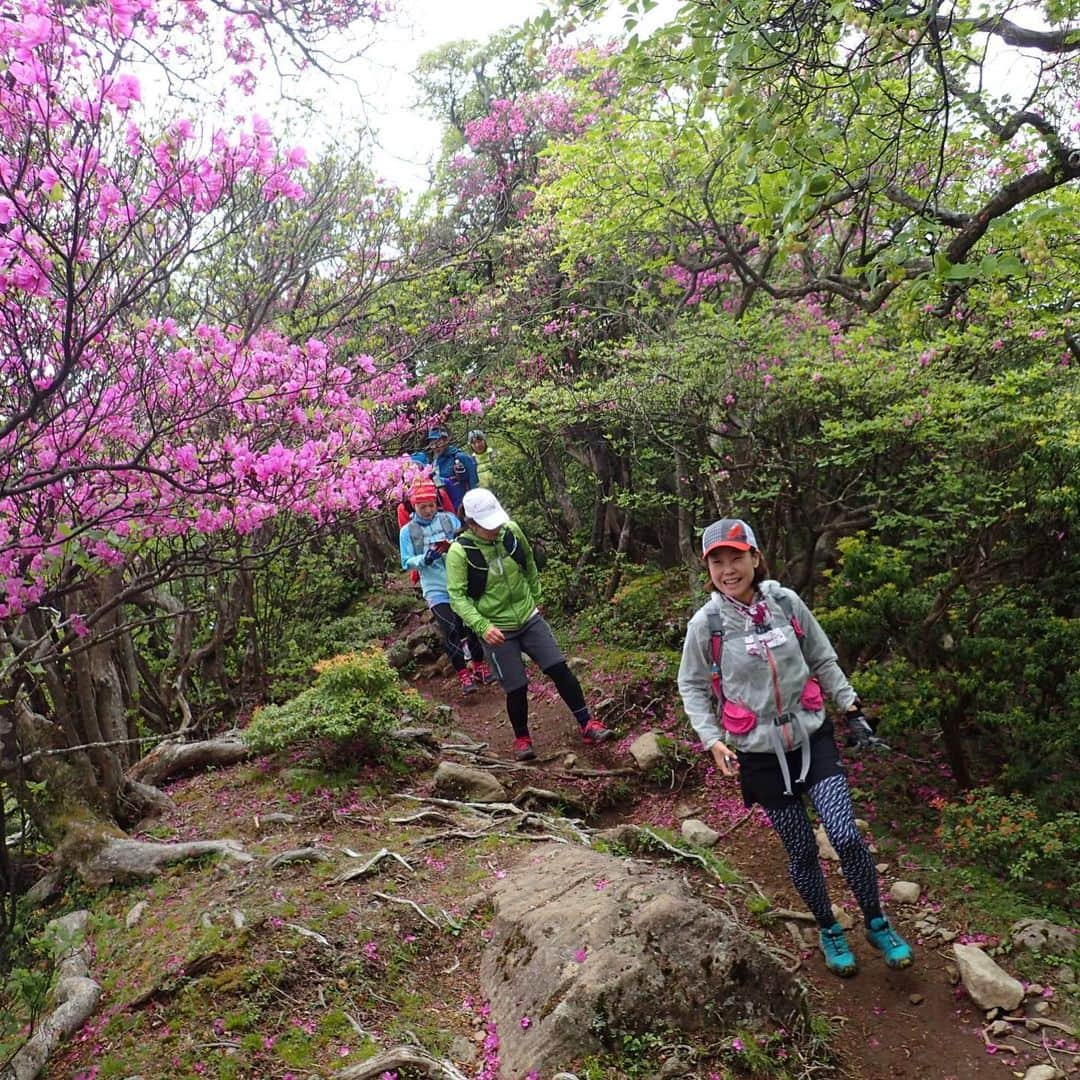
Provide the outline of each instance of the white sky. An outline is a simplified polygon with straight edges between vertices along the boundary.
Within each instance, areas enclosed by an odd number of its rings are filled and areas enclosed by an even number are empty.
[[[375,41],[362,63],[349,72],[357,81],[369,124],[378,130],[378,142],[372,152],[376,173],[405,190],[420,191],[429,179],[429,167],[437,153],[441,134],[440,126],[413,107],[417,94],[411,75],[421,55],[445,43],[456,40],[485,41],[500,30],[519,25],[540,13],[545,6],[542,0],[397,0],[393,14],[375,30]]]

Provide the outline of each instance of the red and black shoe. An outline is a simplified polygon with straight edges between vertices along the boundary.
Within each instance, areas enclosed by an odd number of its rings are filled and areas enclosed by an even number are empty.
[[[530,736],[515,737],[514,744],[514,753],[516,761],[523,761],[534,760],[536,756]]]
[[[496,681],[496,677],[484,660],[480,660],[471,662],[471,670],[475,681],[481,685],[488,685]]]
[[[468,695],[477,691],[477,684],[472,673],[468,668],[464,668],[457,672],[463,695]]]
[[[597,745],[615,738],[615,731],[605,727],[599,720],[591,719],[581,728],[582,740],[586,746]]]

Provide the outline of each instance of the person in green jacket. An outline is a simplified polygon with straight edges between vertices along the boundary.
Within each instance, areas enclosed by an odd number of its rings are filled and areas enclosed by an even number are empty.
[[[506,694],[507,713],[514,732],[514,754],[519,762],[535,758],[528,722],[527,678],[521,654],[527,654],[550,679],[577,721],[585,745],[594,745],[614,738],[614,732],[592,717],[579,682],[569,667],[541,610],[541,587],[532,548],[521,529],[508,515],[490,490],[478,487],[466,492],[461,506],[464,531],[451,546],[446,556],[447,587],[452,608],[483,642],[486,658]]]
[[[484,431],[477,428],[469,431],[467,437],[470,449],[476,462],[478,481],[477,486],[489,489],[493,488],[493,467],[496,455],[494,450],[490,448]]]

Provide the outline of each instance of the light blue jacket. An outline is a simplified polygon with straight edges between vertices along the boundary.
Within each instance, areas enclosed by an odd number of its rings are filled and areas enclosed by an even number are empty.
[[[459,519],[447,511],[438,511],[430,521],[424,521],[414,512],[410,521],[400,528],[399,545],[402,570],[418,570],[423,595],[430,608],[440,603],[449,603],[445,555],[440,555],[430,564],[424,561],[425,552],[435,544],[451,542],[461,527]],[[416,535],[418,526],[420,535]]]

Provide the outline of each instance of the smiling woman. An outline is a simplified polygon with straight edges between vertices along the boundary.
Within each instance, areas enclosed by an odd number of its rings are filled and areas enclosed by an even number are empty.
[[[820,926],[820,942],[827,969],[844,977],[855,973],[857,963],[835,918],[803,796],[808,795],[841,862],[842,870],[865,916],[867,940],[882,953],[888,967],[901,968],[911,964],[911,950],[883,915],[873,860],[856,826],[847,782],[824,707],[824,692],[846,711],[848,732],[855,742],[869,743],[874,737],[825,632],[797,594],[768,579],[754,530],[743,519],[725,518],[708,525],[702,537],[702,554],[715,592],[688,624],[678,679],[685,710],[702,744],[724,776],[738,775],[745,806],[760,804],[783,842],[789,857],[792,882]]]

